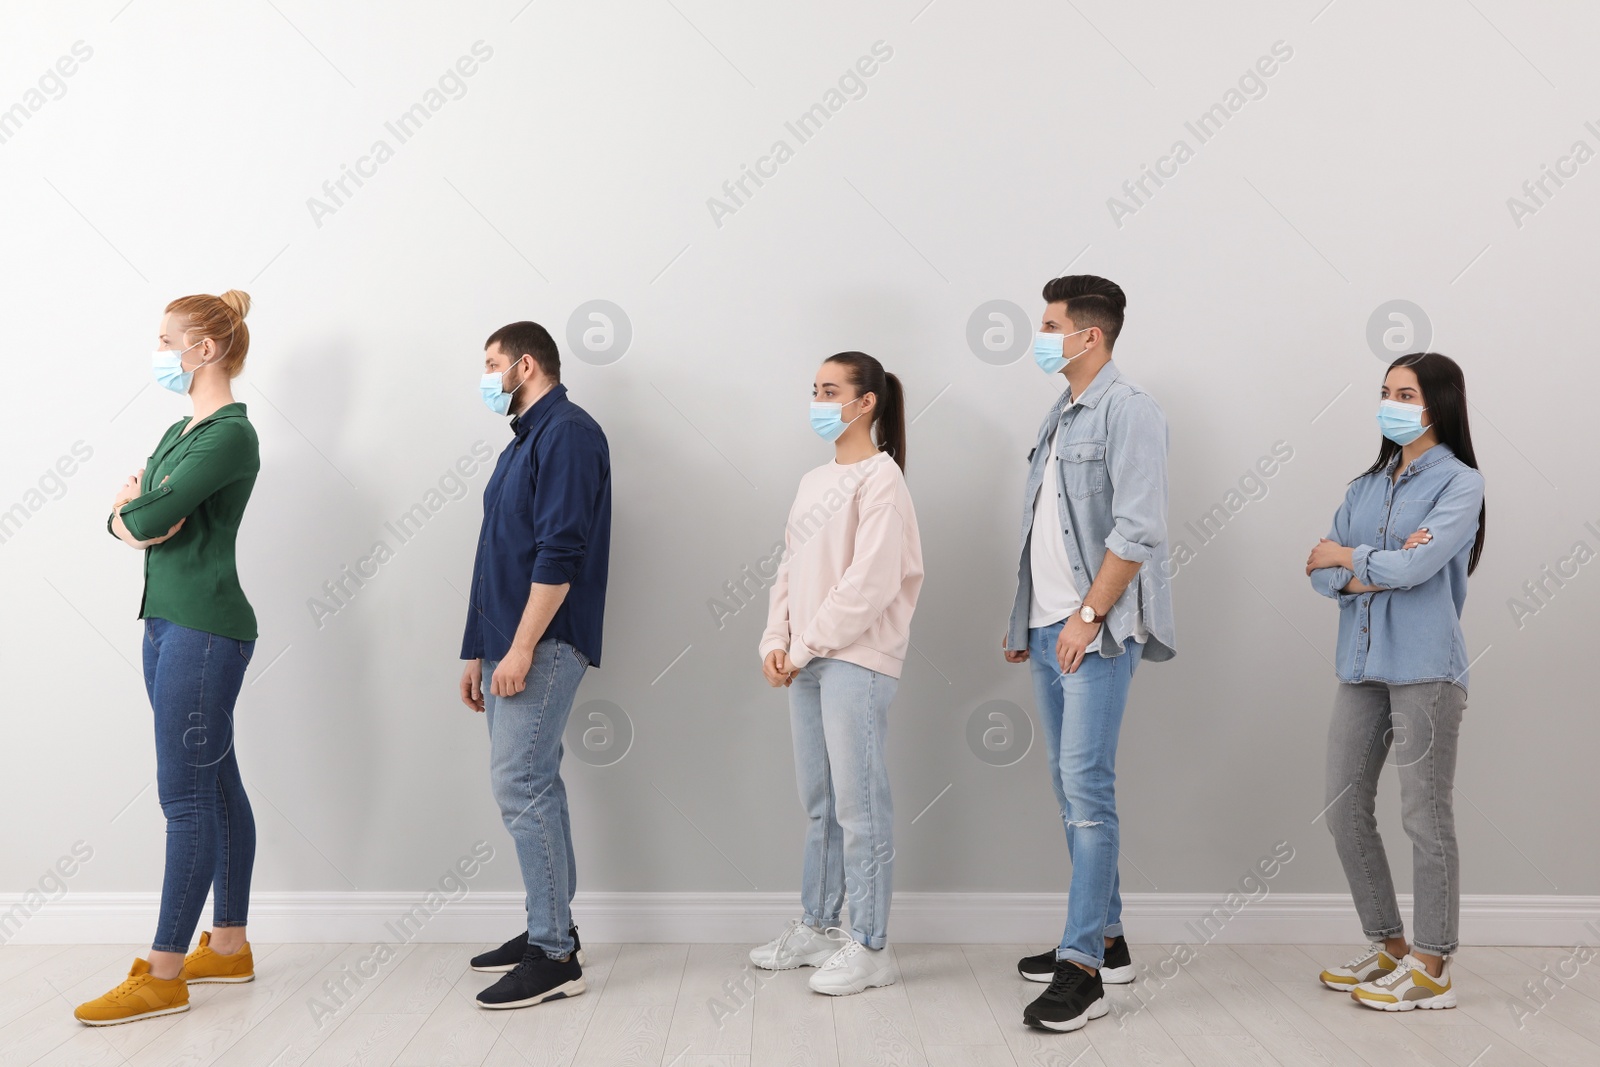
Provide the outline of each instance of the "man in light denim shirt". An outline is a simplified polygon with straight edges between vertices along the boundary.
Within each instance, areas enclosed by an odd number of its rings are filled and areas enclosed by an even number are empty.
[[[1035,344],[1035,361],[1044,372],[1064,375],[1068,387],[1041,424],[1032,453],[1022,512],[1017,590],[1003,648],[1008,662],[1030,661],[1042,732],[1072,863],[1066,929],[1058,947],[1018,962],[1022,977],[1051,984],[1023,1013],[1026,1024],[1055,1031],[1075,1030],[1108,1012],[1102,983],[1131,983],[1134,971],[1122,929],[1118,860],[1120,835],[1114,795],[1115,753],[1131,677],[1140,659],[1169,660],[1175,653],[1166,542],[1168,429],[1158,402],[1123,375],[1110,355],[1123,321],[1125,295],[1116,284],[1094,275],[1055,278],[1043,288],[1047,306]]]

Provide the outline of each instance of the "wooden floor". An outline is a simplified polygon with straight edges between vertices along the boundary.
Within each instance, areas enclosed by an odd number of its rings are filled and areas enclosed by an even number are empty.
[[[1059,1067],[1300,1064],[1376,1067],[1411,1064],[1463,1067],[1600,1065],[1600,959],[1577,969],[1535,1015],[1523,985],[1568,955],[1561,949],[1465,948],[1456,960],[1457,1009],[1389,1014],[1364,1009],[1314,981],[1320,965],[1345,960],[1360,946],[1198,946],[1194,958],[1174,975],[1165,951],[1134,949],[1140,980],[1108,991],[1112,1013],[1073,1035],[1048,1035],[1022,1026],[1021,1007],[1044,987],[1020,979],[1014,961],[1042,946],[892,945],[903,973],[900,984],[841,999],[814,994],[806,986],[809,969],[752,979],[744,945],[586,945],[588,992],[570,1000],[514,1011],[481,1011],[471,998],[494,979],[465,966],[481,945],[408,945],[369,980],[346,977],[342,1007],[322,993],[326,980],[356,974],[371,945],[258,945],[256,982],[244,986],[193,986],[187,1014],[107,1028],[84,1028],[71,1017],[72,1007],[115,986],[140,950],[135,946],[11,946],[0,948],[0,1063],[7,1067],[78,1064],[140,1067],[380,1065],[534,1067],[562,1064],[786,1067],[1048,1065]],[[314,1015],[312,998],[320,993],[327,1011]]]

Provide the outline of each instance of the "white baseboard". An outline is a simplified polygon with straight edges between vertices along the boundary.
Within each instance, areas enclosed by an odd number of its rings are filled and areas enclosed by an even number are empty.
[[[253,942],[501,942],[524,925],[521,893],[475,891],[452,901],[422,893],[364,892],[261,892],[252,897],[250,929]],[[1124,921],[1130,940],[1147,944],[1252,943],[1352,944],[1361,940],[1360,927],[1348,895],[1271,893],[1257,900],[1202,893],[1137,893],[1124,895]],[[591,942],[760,943],[800,912],[797,894],[788,893],[579,892],[572,908],[584,938]],[[1064,893],[900,892],[893,897],[891,940],[909,943],[1046,944],[1058,940],[1066,913]],[[142,943],[150,937],[158,914],[156,893],[72,893],[41,904],[36,894],[0,893],[0,944]],[[1600,896],[1464,895],[1461,904],[1461,941],[1470,945],[1568,946],[1600,943]],[[1402,915],[1410,917],[1410,897],[1400,897]]]

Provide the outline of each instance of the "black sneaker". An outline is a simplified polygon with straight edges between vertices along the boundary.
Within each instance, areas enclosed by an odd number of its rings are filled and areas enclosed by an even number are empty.
[[[484,972],[509,972],[517,966],[526,954],[529,946],[528,935],[525,931],[497,948],[471,958],[470,965],[473,970]],[[586,962],[578,937],[577,927],[574,925],[568,930],[574,941],[573,955],[581,966]]]
[[[479,1006],[486,1009],[508,1009],[536,1005],[547,1001],[574,996],[585,992],[586,986],[581,967],[573,953],[562,959],[551,958],[535,946],[530,949],[520,962],[494,984],[477,995],[476,1000]]]
[[[1089,1020],[1103,1016],[1109,1011],[1099,975],[1091,975],[1070,961],[1059,961],[1049,987],[1024,1009],[1023,1020],[1026,1025],[1058,1032],[1067,1032],[1082,1028]]]
[[[1119,934],[1110,946],[1105,949],[1104,961],[1099,973],[1103,984],[1128,984],[1134,982],[1135,974],[1125,937]],[[1043,983],[1053,981],[1056,961],[1055,949],[1051,949],[1037,955],[1025,957],[1018,962],[1019,973],[1027,980]]]
[[[1056,950],[1053,948],[1036,955],[1025,957],[1018,962],[1018,970],[1022,977],[1030,981],[1047,983],[1053,980],[1056,969]]]
[[[1135,973],[1127,943],[1123,935],[1118,935],[1110,946],[1105,949],[1103,962],[1099,970],[1099,976],[1103,984],[1131,984],[1135,979]]]

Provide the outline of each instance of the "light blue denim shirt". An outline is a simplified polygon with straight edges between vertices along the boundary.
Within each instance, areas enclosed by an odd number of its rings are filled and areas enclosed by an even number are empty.
[[[1344,683],[1371,680],[1398,684],[1442,680],[1468,688],[1468,659],[1459,619],[1466,597],[1468,560],[1477,530],[1485,483],[1480,472],[1460,461],[1446,444],[1438,443],[1420,454],[1394,482],[1392,476],[1400,454],[1393,455],[1385,468],[1352,481],[1327,537],[1353,549],[1353,567],[1319,567],[1308,576],[1315,591],[1337,600],[1340,610],[1335,673]],[[1401,549],[1407,537],[1425,524],[1432,535],[1428,543],[1412,549]],[[1381,591],[1355,594],[1339,592],[1353,577]]]
[[[1032,451],[1022,510],[1018,583],[1004,648],[1027,650],[1031,581],[1030,534],[1063,537],[1079,594],[1087,594],[1108,549],[1120,558],[1142,564],[1102,623],[1099,646],[1090,649],[1110,658],[1123,654],[1123,642],[1132,635],[1136,602],[1148,635],[1141,658],[1161,662],[1175,656],[1173,615],[1166,540],[1169,433],[1164,414],[1155,399],[1123,375],[1113,360],[1107,360],[1075,404],[1069,385],[1043,420]],[[1060,433],[1055,483],[1062,495],[1062,530],[1033,531],[1034,501],[1045,477],[1052,435]]]

